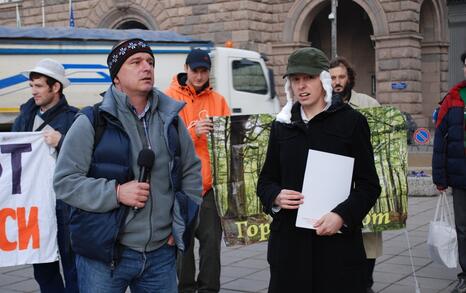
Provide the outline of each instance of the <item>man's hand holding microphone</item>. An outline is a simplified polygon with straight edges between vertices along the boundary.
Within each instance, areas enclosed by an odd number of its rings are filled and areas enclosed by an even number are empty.
[[[134,180],[117,186],[117,198],[118,202],[131,207],[135,210],[140,209],[144,207],[147,201],[150,194],[150,186],[149,182],[150,178],[150,172],[153,165],[155,157],[154,152],[150,149],[144,149],[139,153],[137,162],[140,167],[140,172],[138,180]]]

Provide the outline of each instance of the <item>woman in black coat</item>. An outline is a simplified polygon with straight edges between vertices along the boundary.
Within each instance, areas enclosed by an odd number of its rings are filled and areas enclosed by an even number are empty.
[[[379,180],[375,169],[368,125],[365,117],[347,105],[338,101],[332,104],[332,93],[330,76],[328,72],[328,60],[324,53],[314,48],[304,48],[296,51],[289,57],[287,69],[285,90],[289,101],[272,125],[266,159],[259,178],[257,191],[266,212],[272,215],[273,219],[269,241],[267,258],[270,265],[270,276],[269,292],[311,292],[315,293],[358,292],[362,293],[366,291],[365,256],[361,232],[362,220],[374,204],[380,193]],[[301,192],[309,149],[327,152],[355,158],[351,189],[347,199],[342,202],[316,222],[314,230],[295,227],[298,206],[305,200]],[[291,95],[297,100],[293,106]],[[339,178],[332,178],[337,185]]]

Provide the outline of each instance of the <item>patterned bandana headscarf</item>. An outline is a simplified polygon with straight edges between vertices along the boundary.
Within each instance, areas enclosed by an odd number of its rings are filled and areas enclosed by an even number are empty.
[[[142,52],[150,54],[154,61],[154,56],[150,47],[144,40],[136,38],[119,42],[112,49],[112,50],[108,56],[107,61],[108,66],[112,82],[116,76],[124,62],[131,56],[137,53]]]

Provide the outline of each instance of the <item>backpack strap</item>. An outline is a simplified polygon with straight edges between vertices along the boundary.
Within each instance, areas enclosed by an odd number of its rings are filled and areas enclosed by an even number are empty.
[[[178,117],[179,116],[175,117],[172,123],[173,126],[176,132],[177,136],[176,136],[178,139],[177,138],[177,143],[175,151],[175,156],[179,157],[181,156],[181,152],[179,138],[178,128]]]
[[[40,131],[47,125],[52,121],[59,115],[62,113],[66,112],[68,110],[64,107],[56,111],[50,115],[45,119],[44,120],[42,124],[36,129],[33,131]]]
[[[101,139],[105,130],[106,126],[106,120],[102,117],[102,113],[100,112],[99,108],[102,103],[101,102],[99,103],[94,104],[93,108],[94,124],[93,124],[95,132],[94,143],[94,150],[96,146],[97,146]]]
[[[106,120],[102,117],[102,113],[100,112],[99,108],[102,103],[100,102],[95,104],[92,107],[90,106],[83,108],[80,112],[84,114],[90,121],[93,126],[95,132],[94,139],[94,144],[93,149],[95,149],[102,137],[106,127]]]
[[[177,191],[181,190],[181,179],[182,177],[180,163],[181,165],[181,149],[179,136],[178,127],[179,118],[177,115],[172,121],[168,129],[169,133],[169,139],[168,143],[171,150],[174,150],[174,168],[171,175],[174,180],[174,190]]]

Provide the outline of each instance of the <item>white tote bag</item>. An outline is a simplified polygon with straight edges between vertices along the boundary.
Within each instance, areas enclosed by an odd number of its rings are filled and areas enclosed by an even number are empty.
[[[428,237],[427,241],[429,253],[432,260],[437,263],[442,264],[449,268],[456,268],[457,266],[458,253],[457,246],[457,236],[455,228],[451,218],[449,206],[445,190],[439,196],[434,218],[430,223]]]

